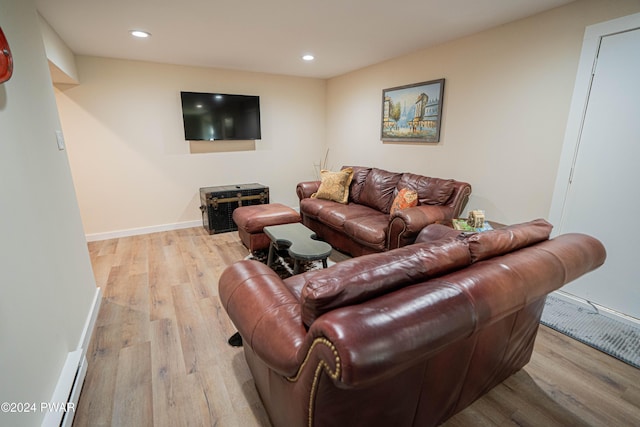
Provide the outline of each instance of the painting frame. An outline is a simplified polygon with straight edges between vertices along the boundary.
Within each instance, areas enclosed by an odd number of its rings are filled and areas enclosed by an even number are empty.
[[[443,102],[445,78],[385,89],[382,92],[381,139],[384,142],[407,142],[436,143],[440,142]]]

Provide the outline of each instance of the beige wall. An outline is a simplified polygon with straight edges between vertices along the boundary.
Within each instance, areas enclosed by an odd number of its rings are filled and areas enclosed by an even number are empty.
[[[325,81],[282,76],[89,57],[76,58],[81,85],[56,92],[85,231],[90,239],[196,224],[200,221],[198,188],[205,186],[258,182],[271,186],[271,200],[296,207],[294,187],[297,181],[314,178],[314,166],[329,147],[329,167],[337,168],[344,164],[371,165],[395,171],[410,171],[438,177],[448,177],[469,181],[475,189],[467,208],[484,208],[491,219],[509,223],[548,216],[585,26],[640,11],[640,0],[585,0],[516,22]],[[179,97],[181,90],[261,95],[263,139],[252,150],[228,151],[233,143],[213,142],[223,152],[203,153],[183,140]],[[380,140],[381,97],[384,88],[440,78],[446,78],[442,134],[440,144],[383,144]]]
[[[47,412],[40,412],[40,402],[49,402],[68,353],[77,349],[96,289],[73,186],[66,151],[58,151],[55,134],[60,125],[36,12],[33,1],[0,0],[0,25],[9,42],[15,62],[14,75],[0,87],[0,233],[0,402],[33,402],[37,404],[38,411],[25,413],[0,413],[0,426],[38,426]]]
[[[85,231],[90,238],[124,230],[143,231],[147,228],[201,221],[199,187],[257,182],[270,186],[271,201],[296,206],[295,185],[300,179],[312,179],[314,175],[313,163],[319,161],[325,137],[325,80],[301,78],[80,56],[76,59],[81,84],[56,93]],[[184,139],[179,91],[214,92],[260,95],[261,104],[262,139],[254,143],[213,142],[191,147]],[[203,147],[220,148],[223,152],[199,153]],[[245,151],[224,151],[248,145],[253,148]]]
[[[327,140],[331,159],[340,164],[371,165],[395,171],[410,171],[433,176],[454,178],[471,182],[474,194],[466,208],[485,209],[489,218],[508,223],[548,216],[585,26],[640,11],[640,1],[579,1],[545,13],[332,79],[327,84]],[[441,143],[417,145],[381,143],[380,135],[382,89],[441,78],[446,78]]]

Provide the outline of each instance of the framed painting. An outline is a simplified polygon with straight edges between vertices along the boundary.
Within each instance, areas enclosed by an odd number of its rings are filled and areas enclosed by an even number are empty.
[[[381,135],[382,141],[418,142],[438,143],[440,139],[440,133],[444,84],[444,79],[435,80],[392,88],[383,90],[382,97],[382,112]]]

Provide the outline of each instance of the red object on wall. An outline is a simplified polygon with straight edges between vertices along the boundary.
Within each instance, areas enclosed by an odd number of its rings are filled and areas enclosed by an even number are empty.
[[[7,41],[0,27],[0,84],[4,83],[11,78],[13,69],[13,61],[10,49]]]

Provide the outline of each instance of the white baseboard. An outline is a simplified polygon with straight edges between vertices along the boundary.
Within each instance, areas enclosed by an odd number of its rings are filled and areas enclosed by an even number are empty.
[[[86,234],[86,238],[88,242],[104,240],[152,233],[166,231],[202,226],[202,220],[196,220],[194,221],[190,221],[152,226],[131,229],[119,230],[110,232]]]
[[[561,299],[596,310],[600,314],[609,318],[634,327],[636,328],[640,328],[640,320],[622,313],[578,297],[560,290],[553,291],[553,295]]]

